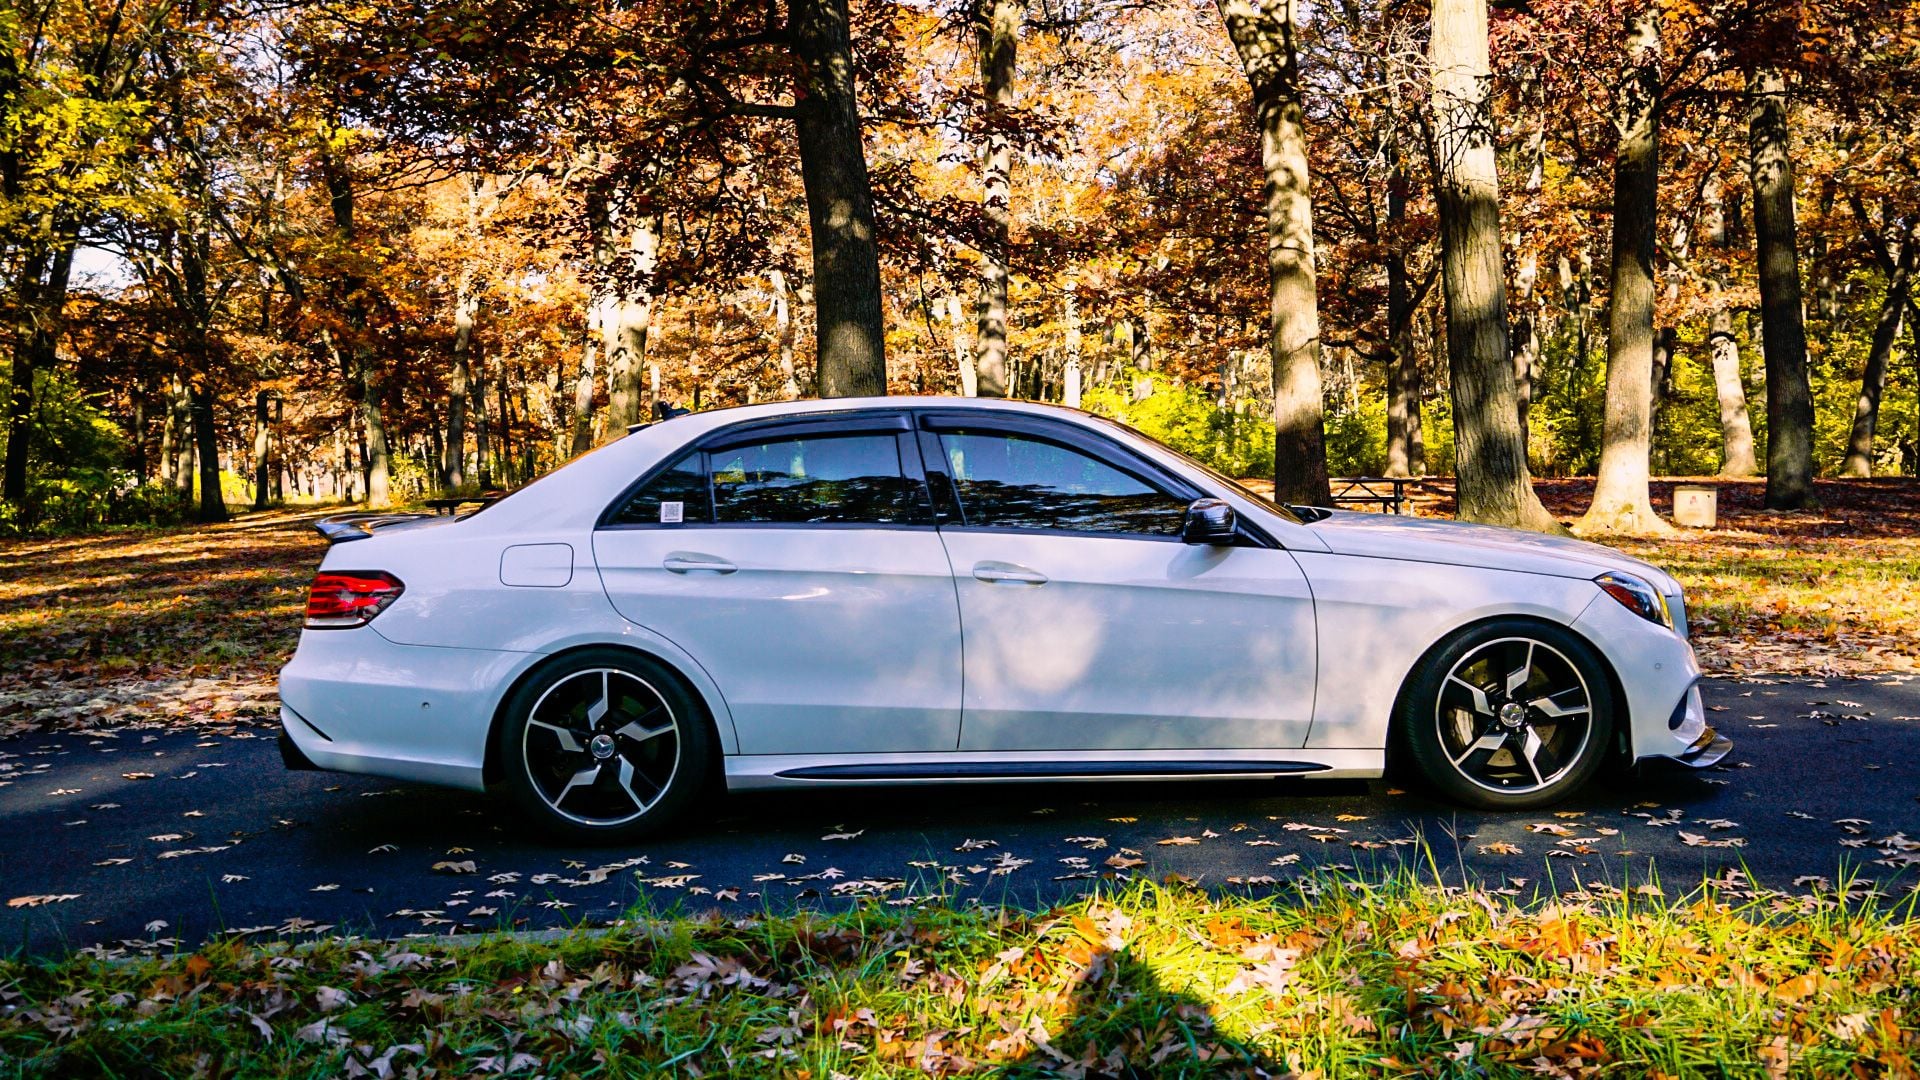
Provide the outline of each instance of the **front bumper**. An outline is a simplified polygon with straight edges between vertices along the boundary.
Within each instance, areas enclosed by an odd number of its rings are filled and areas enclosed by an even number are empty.
[[[1703,729],[1699,737],[1681,753],[1672,755],[1670,759],[1693,768],[1706,768],[1716,764],[1727,756],[1734,744],[1728,737],[1718,734],[1711,726]]]

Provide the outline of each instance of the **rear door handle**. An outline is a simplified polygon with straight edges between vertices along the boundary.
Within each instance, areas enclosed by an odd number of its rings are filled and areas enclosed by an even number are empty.
[[[706,572],[724,575],[735,572],[738,568],[734,563],[719,557],[700,553],[676,551],[668,554],[664,559],[662,565],[668,571],[680,574],[692,572]]]
[[[981,581],[991,583],[1021,584],[1038,586],[1049,582],[1047,576],[1039,572],[1017,564],[995,561],[985,561],[974,564],[972,576]]]

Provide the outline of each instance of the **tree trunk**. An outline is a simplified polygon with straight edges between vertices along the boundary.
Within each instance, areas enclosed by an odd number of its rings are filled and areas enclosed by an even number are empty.
[[[1217,0],[1217,5],[1251,88],[1260,131],[1270,300],[1269,323],[1276,435],[1274,499],[1280,503],[1331,504],[1325,447],[1310,181],[1300,78],[1295,39],[1297,31],[1295,0]]]
[[[1066,354],[1062,375],[1062,401],[1068,408],[1080,408],[1082,403],[1084,374],[1082,360],[1082,328],[1079,314],[1075,280],[1069,276],[1063,290],[1064,344]]]
[[[1457,514],[1462,519],[1550,532],[1561,530],[1533,491],[1518,420],[1501,261],[1498,185],[1491,109],[1486,0],[1435,0],[1432,6],[1431,62],[1433,70],[1434,160],[1442,252],[1442,279],[1446,302],[1446,334],[1455,430]]]
[[[19,505],[26,497],[34,411],[35,372],[50,369],[56,359],[78,230],[62,227],[54,232],[50,248],[30,256],[16,283],[14,347],[7,413],[7,440],[4,465],[0,467],[0,497]]]
[[[1605,415],[1599,472],[1592,503],[1575,529],[1584,534],[1666,534],[1672,529],[1652,508],[1649,491],[1655,358],[1653,262],[1656,244],[1659,137],[1660,45],[1656,9],[1648,5],[1627,18],[1625,45],[1631,68],[1618,93],[1616,124],[1619,136],[1615,157]]]
[[[609,401],[603,435],[608,441],[623,436],[630,425],[641,421],[642,388],[653,304],[653,277],[657,270],[661,227],[657,216],[643,212],[636,216],[625,237],[629,277],[612,283],[608,302],[602,309],[600,326]]]
[[[1759,69],[1749,73],[1748,88],[1752,100],[1749,117],[1750,180],[1753,191],[1766,375],[1768,452],[1766,506],[1775,509],[1801,509],[1812,503],[1812,443],[1813,407],[1809,380],[1794,206],[1794,185],[1785,78],[1777,69]]]
[[[1519,312],[1513,319],[1513,339],[1511,343],[1517,404],[1517,418],[1524,446],[1530,444],[1530,411],[1534,393],[1534,375],[1539,353],[1539,335],[1534,301],[1538,272],[1537,252],[1528,251],[1521,258],[1514,289],[1520,308]]]
[[[474,364],[470,392],[469,413],[473,420],[477,479],[478,486],[483,491],[491,489],[493,484],[489,443],[489,419],[484,390],[487,364],[483,357]]]
[[[478,303],[474,288],[471,269],[463,267],[457,285],[454,311],[455,333],[453,344],[453,362],[448,391],[446,440],[441,471],[442,483],[456,489],[465,483],[465,453],[467,401],[470,392],[472,337],[477,315]]]
[[[810,226],[819,394],[825,397],[884,395],[887,390],[881,287],[870,183],[861,136],[849,32],[847,0],[791,0],[788,20],[795,51],[806,69],[798,97],[796,131]]]
[[[1920,247],[1910,233],[1901,239],[1900,250],[1893,272],[1889,276],[1862,378],[1860,394],[1849,440],[1849,447],[1842,472],[1846,477],[1872,477],[1874,436],[1877,426],[1880,401],[1885,388],[1889,357],[1901,326],[1908,299],[1917,251]]]
[[[350,335],[344,353],[350,390],[358,406],[363,429],[362,467],[366,490],[366,501],[371,509],[389,505],[391,468],[381,403],[384,377],[367,337],[370,322],[364,300],[359,298],[359,283],[350,278],[342,283],[346,295],[345,316]],[[337,161],[323,157],[322,174],[328,190],[330,213],[341,240],[350,247],[355,241],[354,207],[355,202],[352,179]]]
[[[200,491],[196,520],[203,523],[224,522],[228,516],[221,485],[218,436],[214,414],[214,396],[210,386],[203,383],[192,387],[190,392],[194,441],[197,450]]]
[[[965,338],[965,304],[959,296],[955,295],[947,298],[946,308],[956,362],[956,369],[960,392],[965,397],[978,397],[978,382],[973,352]]]
[[[780,393],[783,400],[795,400],[801,395],[795,368],[795,329],[791,311],[792,291],[784,271],[776,269],[769,274],[772,293],[781,386]]]
[[[599,303],[589,313],[589,331],[584,345],[579,373],[576,382],[574,402],[573,432],[569,453],[569,457],[578,457],[593,447],[594,388],[598,346],[603,337],[600,332],[602,319],[607,315],[607,306]],[[499,418],[503,434],[507,420],[503,410]],[[506,463],[503,455],[503,470]]]
[[[1007,343],[1008,305],[1008,251],[1011,225],[1010,198],[1011,143],[1002,128],[1012,101],[1018,33],[1026,15],[1027,0],[974,0],[970,17],[975,34],[987,133],[983,159],[983,214],[987,224],[987,244],[983,250],[975,352],[978,397],[1006,397],[1009,390]]]
[[[1420,416],[1420,376],[1413,324],[1415,310],[1401,238],[1406,215],[1406,202],[1409,180],[1396,135],[1388,143],[1391,165],[1387,195],[1387,228],[1394,239],[1386,257],[1388,342],[1390,351],[1387,374],[1387,462],[1385,472],[1388,477],[1418,476],[1423,470],[1415,464],[1413,449],[1419,438]]]
[[[270,415],[269,392],[262,389],[256,393],[253,445],[255,481],[254,486],[254,510],[264,510],[268,507],[270,496]]]
[[[192,398],[184,378],[177,373],[171,377],[170,384],[172,395],[170,406],[172,423],[175,434],[173,477],[179,499],[183,506],[191,502],[195,483],[195,461]]]

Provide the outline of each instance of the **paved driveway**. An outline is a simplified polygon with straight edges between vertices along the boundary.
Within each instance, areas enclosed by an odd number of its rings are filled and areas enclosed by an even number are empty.
[[[1505,815],[1465,812],[1380,783],[1269,783],[1065,784],[767,793],[718,799],[672,838],[621,849],[552,847],[517,824],[505,802],[359,777],[283,771],[269,731],[42,736],[0,742],[0,899],[64,897],[0,910],[0,951],[191,944],[215,933],[293,934],[351,930],[390,935],[599,923],[636,903],[746,912],[874,895],[905,905],[938,894],[962,900],[1037,904],[1115,877],[1182,875],[1210,886],[1272,893],[1312,867],[1350,868],[1361,875],[1407,865],[1456,883],[1464,875],[1525,894],[1582,883],[1634,887],[1654,868],[1670,895],[1740,866],[1761,886],[1798,894],[1822,888],[1849,866],[1897,895],[1913,880],[1906,836],[1920,834],[1920,680],[1890,676],[1879,680],[1710,682],[1711,720],[1737,741],[1729,761],[1701,775],[1673,770],[1600,786],[1557,812]]]

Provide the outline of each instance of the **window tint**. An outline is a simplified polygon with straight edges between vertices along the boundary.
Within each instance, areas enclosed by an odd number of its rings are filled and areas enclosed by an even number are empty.
[[[709,454],[715,516],[717,522],[910,524],[928,521],[920,485],[903,477],[897,438],[891,434],[804,437],[729,448]]]
[[[706,523],[711,521],[711,508],[706,475],[701,466],[701,453],[693,452],[683,457],[672,466],[649,481],[612,519],[614,524],[679,523]]]
[[[1187,503],[1088,455],[1051,443],[1013,435],[942,433],[940,441],[966,525],[1172,536],[1180,535]]]

